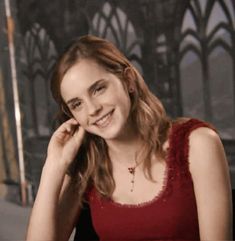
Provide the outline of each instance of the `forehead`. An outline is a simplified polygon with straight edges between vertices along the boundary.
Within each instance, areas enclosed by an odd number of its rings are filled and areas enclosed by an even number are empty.
[[[66,73],[62,79],[60,87],[62,97],[69,95],[67,94],[72,94],[74,90],[82,90],[87,86],[88,86],[98,79],[100,77],[108,74],[108,73],[102,66],[98,65],[95,61],[89,60],[81,60],[71,67]]]
[[[101,79],[105,79],[109,80],[114,78],[114,75],[109,72],[102,66],[95,62],[95,61],[87,59],[85,59],[78,62],[69,69],[64,76],[61,82],[60,89],[62,97],[65,101],[69,99],[69,98],[78,97],[82,96],[93,83]]]
[[[61,83],[61,87],[62,87],[68,83],[66,82],[70,82],[75,80],[81,82],[87,82],[88,79],[92,79],[96,77],[95,76],[103,75],[108,73],[102,66],[98,64],[94,61],[85,59],[86,60],[82,60],[73,65],[65,74],[63,78]]]

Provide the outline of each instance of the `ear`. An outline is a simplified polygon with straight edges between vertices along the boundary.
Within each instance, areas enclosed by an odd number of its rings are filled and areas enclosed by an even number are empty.
[[[136,74],[132,68],[130,67],[126,67],[124,71],[124,77],[127,83],[128,92],[131,93],[135,91],[136,87],[135,81],[136,79]]]

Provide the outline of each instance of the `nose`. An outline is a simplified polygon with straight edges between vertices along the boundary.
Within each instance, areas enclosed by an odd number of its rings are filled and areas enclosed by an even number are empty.
[[[102,108],[102,105],[97,101],[93,100],[89,100],[88,102],[87,100],[87,107],[88,113],[90,116],[94,116],[98,114]]]

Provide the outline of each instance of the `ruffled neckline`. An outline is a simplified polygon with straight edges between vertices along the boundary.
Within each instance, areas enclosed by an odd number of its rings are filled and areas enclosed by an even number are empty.
[[[158,193],[150,200],[149,201],[141,202],[136,204],[122,203],[116,201],[111,198],[106,200],[105,202],[107,202],[112,205],[117,207],[132,208],[140,208],[149,206],[159,201],[165,202],[166,201],[166,197],[171,193],[172,186],[172,182],[174,179],[174,169],[172,165],[174,157],[173,138],[175,131],[176,126],[179,126],[177,124],[173,124],[170,130],[169,129],[168,142],[169,144],[166,150],[166,154],[165,163],[166,163],[165,168],[162,187]]]

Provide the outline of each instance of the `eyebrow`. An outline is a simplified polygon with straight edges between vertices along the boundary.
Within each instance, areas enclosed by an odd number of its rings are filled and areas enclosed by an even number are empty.
[[[97,86],[98,85],[102,82],[106,80],[102,78],[103,79],[100,79],[96,81],[88,88],[88,92],[91,93]],[[72,103],[78,100],[81,100],[77,97],[70,99],[66,102],[67,105]]]

